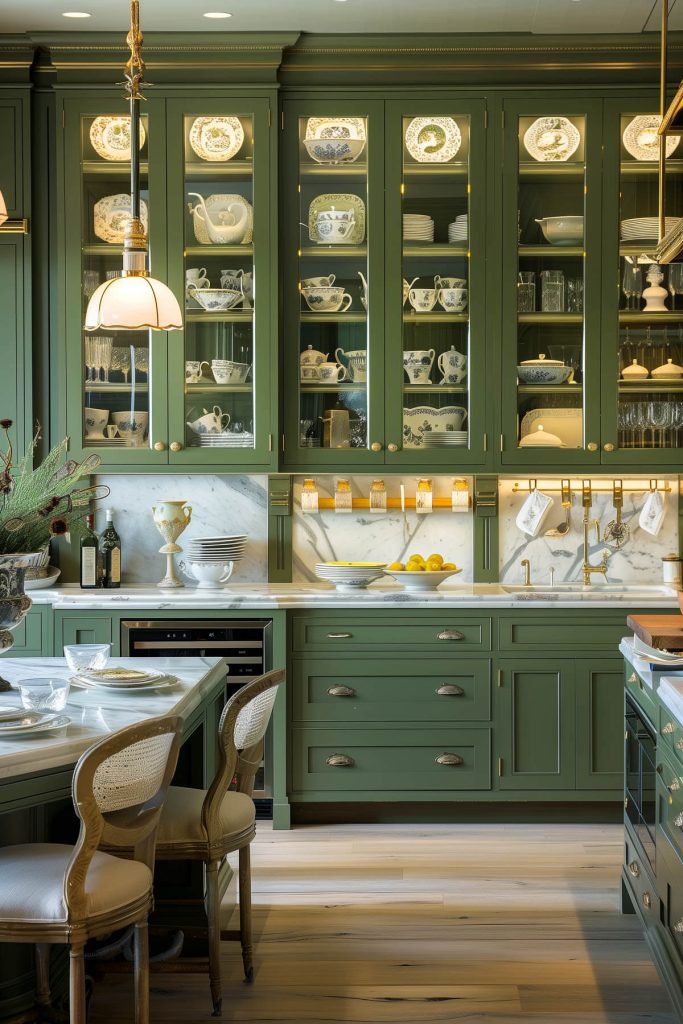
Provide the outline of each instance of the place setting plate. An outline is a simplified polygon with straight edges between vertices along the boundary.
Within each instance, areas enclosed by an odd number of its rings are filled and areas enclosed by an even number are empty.
[[[64,728],[71,723],[71,719],[67,716],[59,713],[30,711],[23,709],[15,709],[21,712],[20,717],[0,719],[0,739],[12,737],[35,735],[37,733],[53,731]]]
[[[136,692],[142,690],[154,690],[166,688],[177,683],[177,678],[165,672],[154,670],[146,671],[121,668],[113,668],[85,672],[71,677],[70,682],[72,686],[88,689],[121,692]]]

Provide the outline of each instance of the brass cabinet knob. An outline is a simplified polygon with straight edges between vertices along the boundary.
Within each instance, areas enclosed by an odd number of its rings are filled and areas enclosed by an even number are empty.
[[[162,441],[157,441],[154,445],[154,450],[158,452],[162,452],[165,451],[166,447],[165,443]]]
[[[650,909],[652,904],[651,903],[651,897],[649,892],[645,892],[642,896],[643,905],[646,909]]]
[[[603,445],[603,450],[606,452],[612,452],[615,450],[615,446],[612,442],[608,442]]]
[[[598,450],[598,444],[594,442],[589,442],[587,445],[587,450],[591,452],[594,452]]]
[[[170,450],[173,452],[177,452],[181,451],[183,447],[182,443],[177,441],[173,441],[170,445]]]
[[[390,452],[396,452],[399,450],[399,446],[397,444],[393,443],[389,443],[387,446],[387,450]]]
[[[383,449],[381,448],[383,447],[381,443],[376,441],[371,444],[371,450],[374,452],[379,452]]]
[[[435,759],[435,764],[450,766],[459,766],[464,764],[464,759],[456,753],[444,752]]]
[[[461,686],[454,684],[443,684],[436,689],[436,695],[464,696],[465,691]]]
[[[355,689],[344,685],[337,685],[329,688],[328,687],[327,694],[336,697],[352,697],[356,695]]]
[[[340,753],[336,753],[329,756],[326,760],[326,765],[337,767],[351,767],[355,763],[352,757]]]
[[[634,860],[628,865],[628,869],[631,875],[635,878],[639,877],[640,873],[640,868],[638,862]]]

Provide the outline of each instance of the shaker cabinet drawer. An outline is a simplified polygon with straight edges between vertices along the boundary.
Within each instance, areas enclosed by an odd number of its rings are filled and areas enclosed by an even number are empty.
[[[501,617],[499,621],[499,639],[500,649],[539,653],[547,651],[567,650],[577,654],[577,646],[582,653],[592,648],[607,651],[616,650],[626,630],[623,614],[611,618],[602,610],[592,621],[585,611],[579,615],[568,610],[560,614],[547,614],[542,616],[535,612]]]
[[[422,660],[390,658],[382,659],[350,659],[302,658],[293,660],[291,681],[293,721],[306,722],[351,722],[361,724],[383,722],[462,722],[488,720],[490,716],[491,692],[491,663],[489,659],[471,659],[454,657]]]
[[[662,759],[658,751],[657,778],[656,782],[657,800],[657,817],[658,825],[678,852],[679,856],[683,857],[683,778],[681,774],[674,771],[667,759]]]
[[[647,717],[653,724],[657,724],[657,704],[652,689],[644,683],[631,663],[626,660],[624,662],[624,682],[626,691],[636,703],[645,713]]]
[[[683,727],[665,705],[660,704],[659,711],[659,730],[658,743],[668,751],[672,764],[677,765],[683,771]]]
[[[656,889],[645,864],[626,831],[624,873],[630,892],[631,898],[639,914],[647,925],[656,925],[659,919],[659,902]]]
[[[303,793],[322,791],[350,793],[375,791],[378,800],[391,792],[432,791],[442,795],[461,790],[485,790],[491,787],[490,729],[442,728],[374,730],[296,728],[292,729],[292,773],[294,790]]]
[[[463,618],[449,610],[438,616],[431,613],[427,618],[420,614],[400,616],[344,614],[342,609],[332,615],[321,617],[295,615],[293,621],[293,647],[295,651],[317,652],[358,651],[402,651],[445,652],[456,654],[461,651],[490,650],[491,621],[488,617]]]

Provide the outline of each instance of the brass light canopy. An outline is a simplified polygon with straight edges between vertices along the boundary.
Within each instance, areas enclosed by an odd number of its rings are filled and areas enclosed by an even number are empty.
[[[167,285],[150,276],[147,266],[147,239],[140,215],[140,102],[143,97],[140,91],[145,67],[141,52],[143,38],[139,24],[139,0],[131,0],[131,26],[126,39],[130,49],[130,57],[124,68],[130,107],[131,139],[131,217],[125,228],[122,277],[103,282],[90,297],[85,317],[84,329],[90,331],[103,329],[122,330],[178,330],[183,328],[182,313],[177,299]]]

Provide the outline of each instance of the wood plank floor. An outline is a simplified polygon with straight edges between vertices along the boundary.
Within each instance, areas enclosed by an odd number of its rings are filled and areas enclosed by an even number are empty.
[[[267,1024],[298,1021],[308,1024],[433,1024],[447,1022],[485,1022],[489,1024],[675,1024],[676,1019],[648,955],[636,917],[619,914],[619,871],[622,855],[622,831],[619,826],[569,825],[323,826],[276,833],[262,824],[252,848],[256,956],[254,985],[243,984],[238,946],[225,942],[223,1020]],[[167,1024],[192,1024],[210,1018],[209,986],[201,976],[157,975],[152,978],[151,1021]],[[132,1021],[131,977],[109,975],[96,989],[91,1006],[91,1024],[123,1024]]]

